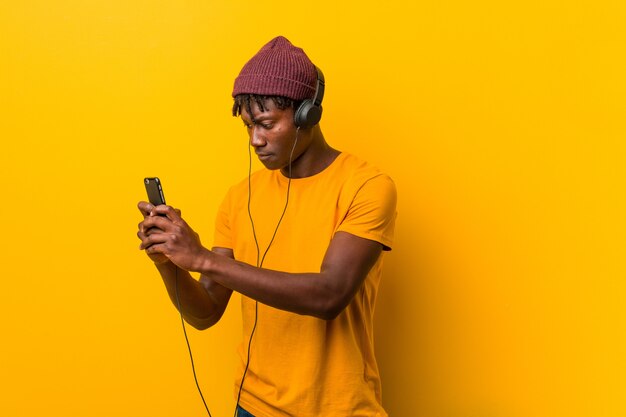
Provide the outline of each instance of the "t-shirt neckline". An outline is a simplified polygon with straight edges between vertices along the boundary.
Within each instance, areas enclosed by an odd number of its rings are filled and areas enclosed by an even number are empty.
[[[330,164],[325,168],[321,171],[317,173],[310,176],[299,178],[291,178],[292,185],[295,182],[301,183],[317,179],[318,178],[333,170],[336,165],[337,167],[339,159],[344,159],[347,154],[341,151]],[[281,182],[285,183],[289,182],[289,178],[283,174],[281,170],[277,170],[276,174]]]

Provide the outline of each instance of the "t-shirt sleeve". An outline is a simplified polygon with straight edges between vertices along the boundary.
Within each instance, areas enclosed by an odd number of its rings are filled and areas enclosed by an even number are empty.
[[[358,189],[345,217],[337,230],[347,232],[356,236],[376,241],[382,244],[384,250],[391,250],[393,242],[396,215],[397,192],[393,181],[388,175],[380,174],[368,180]]]
[[[232,189],[227,193],[218,210],[215,223],[214,243],[212,247],[219,247],[231,249],[233,248],[233,244],[232,231],[230,223],[231,197],[232,193]]]

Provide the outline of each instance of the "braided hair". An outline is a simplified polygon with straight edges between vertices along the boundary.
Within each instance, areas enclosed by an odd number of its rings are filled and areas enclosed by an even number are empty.
[[[232,115],[236,117],[240,116],[243,108],[245,108],[248,114],[252,115],[252,111],[251,107],[253,102],[257,105],[261,112],[265,112],[267,109],[266,102],[270,99],[279,110],[284,110],[290,107],[295,111],[303,101],[298,101],[282,96],[274,96],[251,94],[240,94],[234,97],[234,101],[232,109]]]

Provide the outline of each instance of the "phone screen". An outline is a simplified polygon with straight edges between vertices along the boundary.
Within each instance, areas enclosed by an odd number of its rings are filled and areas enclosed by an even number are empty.
[[[162,205],[166,204],[165,201],[161,183],[158,177],[152,177],[150,178],[145,178],[144,182],[148,197],[150,203],[155,206]]]

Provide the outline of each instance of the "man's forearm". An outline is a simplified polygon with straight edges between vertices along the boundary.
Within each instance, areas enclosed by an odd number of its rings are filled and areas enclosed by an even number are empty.
[[[342,293],[341,289],[332,285],[332,280],[326,278],[325,273],[290,273],[259,268],[228,258],[213,254],[207,254],[207,259],[202,265],[201,272],[211,276],[214,281],[226,287],[245,295],[262,303],[276,308],[300,314],[309,315],[324,319],[332,319],[344,308],[352,294]],[[348,298],[344,303],[342,297]]]
[[[289,273],[259,268],[207,250],[198,259],[198,270],[212,278],[212,282],[238,292],[267,305],[295,313],[309,315],[324,319],[333,319],[348,305],[382,252],[382,247],[380,243],[339,231],[332,240],[322,262],[319,272]]]
[[[175,307],[179,310],[179,302],[181,312],[184,318],[189,324],[198,329],[205,329],[216,323],[219,319],[223,310],[219,308],[201,283],[192,277],[189,272],[181,269],[169,261],[161,264],[155,264],[162,278],[171,300]]]

